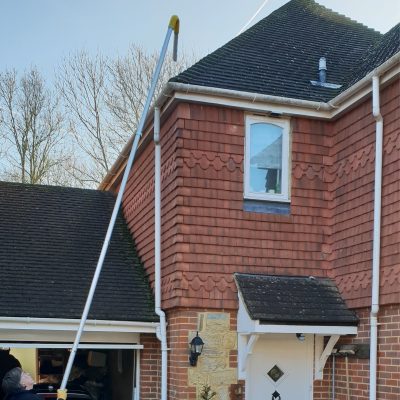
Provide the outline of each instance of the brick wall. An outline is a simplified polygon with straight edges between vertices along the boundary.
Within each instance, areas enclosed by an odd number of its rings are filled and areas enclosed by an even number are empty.
[[[400,400],[400,305],[389,305],[381,308],[379,316],[378,347],[378,376],[377,399],[382,400]],[[349,381],[350,395],[352,400],[367,400],[369,395],[369,359],[361,359],[348,357],[349,371]],[[316,381],[314,385],[314,400],[330,400],[332,393],[332,359],[331,356],[324,370],[324,381]],[[335,400],[347,400],[347,384],[345,358],[336,356],[335,391],[336,395]],[[343,339],[337,344],[364,343],[369,344],[369,309],[362,309],[357,312],[360,319],[359,333],[356,337]]]
[[[159,342],[155,335],[149,334],[141,334],[141,344],[145,347],[140,352],[140,400],[160,400],[161,367],[161,347]]]
[[[197,400],[199,392],[205,383],[210,384],[214,390],[230,392],[230,384],[236,384],[237,355],[234,349],[236,343],[236,310],[219,310],[217,315],[222,315],[227,317],[228,326],[208,329],[206,319],[208,314],[214,315],[216,310],[196,309],[176,309],[168,313],[167,317],[169,326],[168,333],[169,361],[168,400]],[[161,354],[160,345],[155,335],[141,335],[141,344],[145,345],[141,353],[141,400],[159,400],[161,371]],[[198,330],[206,343],[203,356],[199,357],[198,365],[194,367],[189,366],[189,342]],[[228,335],[235,339],[234,344],[231,339],[232,349],[226,348]],[[227,382],[229,376],[231,381]]]
[[[162,286],[163,308],[168,310],[170,352],[170,399],[193,400],[196,390],[187,384],[188,333],[195,325],[193,309],[237,309],[237,297],[233,272],[326,276],[334,278],[347,301],[354,308],[360,309],[361,325],[357,341],[368,341],[368,311],[370,288],[374,151],[375,126],[369,99],[334,122],[323,122],[299,118],[292,119],[292,152],[291,211],[289,216],[243,212],[244,113],[239,110],[196,104],[178,104],[162,125]],[[384,129],[381,302],[385,305],[400,303],[400,266],[399,262],[400,212],[400,117],[398,81],[385,89],[381,94]],[[124,212],[151,281],[154,277],[153,228],[153,146],[151,142],[139,155],[131,174],[123,206]],[[394,320],[380,329],[380,399],[398,399],[394,389],[399,385],[398,370],[398,321]],[[365,400],[368,381],[368,360],[350,360],[354,400]],[[316,399],[329,399],[330,376],[328,363],[326,381],[315,384]],[[338,359],[337,396],[344,396],[343,362]],[[149,397],[142,399],[152,400],[159,387],[150,380],[147,388]],[[381,312],[390,314],[398,312],[398,306],[385,306]]]
[[[337,120],[333,128],[332,145],[328,158],[327,177],[330,182],[330,191],[332,215],[332,234],[330,241],[332,252],[329,259],[332,264],[332,274],[349,305],[356,308],[368,306],[370,302],[370,293],[372,253],[373,205],[375,149],[375,122],[371,114],[371,100],[367,100],[352,111]],[[400,266],[399,262],[400,246],[400,131],[400,100],[399,83],[398,81],[381,91],[381,110],[384,121],[384,134],[382,208],[381,269],[381,303],[400,303]]]
[[[162,229],[163,307],[167,309],[178,306],[189,307],[237,308],[236,288],[233,279],[233,272],[244,272],[325,276],[328,265],[326,259],[330,253],[326,243],[330,233],[327,185],[321,172],[324,160],[328,153],[331,124],[303,119],[293,121],[292,198],[290,215],[263,214],[243,211],[244,112],[238,110],[195,104],[180,104],[162,125]],[[151,281],[154,273],[153,254],[153,146],[151,142],[139,156],[130,177],[123,205],[124,213]]]

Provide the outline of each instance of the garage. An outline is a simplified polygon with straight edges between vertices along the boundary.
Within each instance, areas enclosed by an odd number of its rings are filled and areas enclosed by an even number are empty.
[[[93,190],[29,185],[1,182],[0,189],[3,194],[0,199],[0,281],[2,285],[0,292],[0,348],[9,349],[36,381],[56,386],[62,376],[80,321],[81,316],[108,225],[115,200],[112,194]],[[125,221],[121,213],[117,219],[108,250],[79,347],[70,379],[82,384],[94,400],[123,399],[139,399],[141,334],[155,334],[159,323],[149,282]]]

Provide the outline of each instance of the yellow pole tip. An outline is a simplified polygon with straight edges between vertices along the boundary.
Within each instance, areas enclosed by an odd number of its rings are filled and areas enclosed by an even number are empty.
[[[179,33],[179,17],[175,15],[173,15],[170,20],[169,25],[169,27],[173,29],[176,35],[177,34]]]
[[[66,400],[67,398],[67,390],[65,389],[58,389],[57,392],[57,400]]]

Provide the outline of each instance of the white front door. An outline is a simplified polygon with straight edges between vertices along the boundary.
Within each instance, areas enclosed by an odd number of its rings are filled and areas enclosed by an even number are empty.
[[[313,352],[313,335],[305,335],[305,340],[301,341],[297,339],[295,334],[283,334],[279,335],[271,334],[264,334],[258,339],[249,358],[249,366],[246,384],[246,400],[312,400]]]

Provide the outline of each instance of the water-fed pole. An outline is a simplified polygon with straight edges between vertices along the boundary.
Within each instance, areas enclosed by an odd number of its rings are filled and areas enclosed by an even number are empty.
[[[122,199],[128,178],[146,119],[159,77],[172,31],[174,31],[175,36],[174,45],[174,57],[176,57],[177,42],[177,38],[179,31],[179,18],[173,15],[170,20],[166,35],[155,70],[153,74],[151,85],[149,90],[144,108],[139,122],[132,147],[125,169],[108,228],[92,281],[88,296],[85,305],[77,332],[64,374],[60,388],[57,392],[57,400],[67,400],[67,395],[66,386],[74,361],[81,337],[88,315],[107,251]]]

